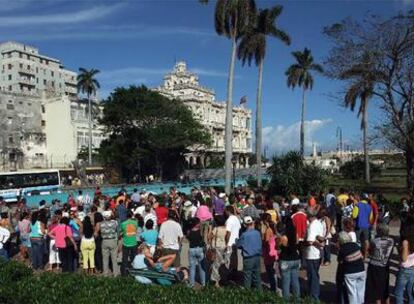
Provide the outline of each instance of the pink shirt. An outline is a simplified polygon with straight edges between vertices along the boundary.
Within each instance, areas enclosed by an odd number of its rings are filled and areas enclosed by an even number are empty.
[[[58,224],[51,232],[51,234],[54,235],[55,242],[55,246],[58,248],[66,248],[66,246],[65,237],[68,236],[72,237],[72,230],[70,227],[70,226],[63,224]]]
[[[207,221],[212,219],[212,214],[209,209],[206,205],[202,205],[197,209],[196,213],[196,217],[200,219],[201,222]]]

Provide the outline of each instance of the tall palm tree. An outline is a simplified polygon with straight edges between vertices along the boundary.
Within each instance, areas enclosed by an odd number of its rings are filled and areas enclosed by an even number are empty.
[[[237,45],[238,42],[246,32],[256,16],[256,5],[254,0],[217,0],[215,11],[215,28],[218,35],[222,35],[231,40],[231,44],[232,48],[229,68],[229,72],[227,90],[225,129],[225,192],[229,195],[231,188],[232,156],[233,126],[232,105],[234,74],[234,69],[236,57]]]
[[[368,147],[368,104],[374,93],[375,85],[382,78],[382,73],[374,68],[374,54],[368,52],[364,52],[361,58],[361,61],[342,73],[341,78],[345,80],[352,80],[352,81],[346,91],[344,102],[345,107],[350,108],[353,112],[357,105],[358,99],[360,102],[358,113],[358,117],[361,117],[361,128],[363,131],[363,144],[365,168],[365,182],[370,184],[370,169]]]
[[[318,73],[323,73],[323,69],[321,65],[314,63],[314,60],[310,50],[305,47],[303,52],[299,51],[292,52],[293,57],[295,58],[296,62],[289,67],[285,73],[287,77],[287,85],[293,89],[297,86],[302,88],[302,107],[301,114],[300,137],[300,153],[303,160],[304,156],[305,134],[305,111],[306,107],[305,96],[306,91],[312,89],[314,81],[313,76],[310,72],[314,71]]]
[[[92,163],[92,117],[91,96],[96,95],[96,91],[100,88],[100,84],[95,77],[100,71],[96,69],[92,69],[88,70],[84,68],[79,68],[79,73],[77,77],[77,82],[78,92],[80,92],[87,95],[88,103],[88,127],[89,131],[88,150],[88,162],[90,166]]]
[[[267,41],[268,36],[273,37],[281,41],[287,45],[290,45],[290,37],[283,31],[276,27],[276,20],[280,15],[284,7],[277,5],[272,8],[260,10],[257,15],[254,23],[246,35],[244,35],[240,42],[238,50],[238,57],[244,66],[247,62],[250,66],[253,59],[254,58],[256,66],[258,66],[258,82],[256,102],[256,151],[257,177],[257,186],[261,188],[262,182],[261,184],[262,142],[262,91],[263,71],[264,61],[266,53]]]

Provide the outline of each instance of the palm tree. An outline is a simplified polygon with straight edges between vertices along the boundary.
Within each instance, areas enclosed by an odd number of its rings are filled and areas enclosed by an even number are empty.
[[[293,89],[297,86],[302,88],[302,109],[301,114],[300,137],[300,153],[303,160],[304,156],[305,134],[305,125],[304,127],[305,119],[305,94],[307,90],[311,90],[313,86],[314,80],[311,71],[314,71],[319,73],[323,73],[323,69],[321,65],[314,63],[314,60],[310,50],[305,47],[303,52],[299,51],[291,52],[297,63],[292,64],[287,70],[285,74],[287,77],[287,85]]]
[[[346,91],[344,102],[345,107],[349,108],[354,111],[359,98],[360,102],[358,113],[358,117],[362,116],[361,119],[361,128],[363,131],[363,144],[365,168],[365,179],[366,183],[370,183],[370,169],[368,147],[368,102],[373,96],[376,83],[381,79],[382,73],[374,68],[373,62],[374,58],[374,54],[368,52],[364,52],[361,58],[361,62],[353,66],[348,70],[341,73],[341,78],[345,80],[347,79],[352,81]]]
[[[262,159],[261,155],[262,145],[262,86],[264,61],[266,53],[267,41],[268,36],[273,37],[281,41],[287,45],[290,45],[290,37],[283,31],[276,27],[276,20],[282,12],[283,6],[278,5],[269,9],[260,10],[252,27],[245,36],[244,35],[240,42],[238,50],[238,57],[244,66],[247,62],[250,66],[253,59],[254,58],[256,66],[258,66],[258,82],[256,102],[256,151],[257,177],[257,186],[261,188],[261,167]]]
[[[100,88],[100,83],[94,78],[100,71],[96,69],[92,69],[88,70],[84,68],[79,68],[79,74],[77,77],[77,82],[78,92],[80,92],[87,95],[88,103],[88,127],[89,131],[88,150],[88,162],[90,166],[92,163],[92,118],[91,95],[96,95],[96,91]]]
[[[254,20],[256,13],[256,5],[254,0],[217,0],[215,11],[215,28],[218,35],[222,35],[231,40],[232,49],[229,70],[227,90],[225,129],[225,192],[229,195],[231,188],[232,156],[233,127],[232,104],[235,60],[236,58],[237,44],[239,40],[246,32],[250,25]]]

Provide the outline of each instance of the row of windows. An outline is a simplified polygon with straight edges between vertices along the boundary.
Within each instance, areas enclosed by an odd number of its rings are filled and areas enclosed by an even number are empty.
[[[30,60],[35,61],[35,58],[39,58],[36,56],[32,56],[29,54],[23,54],[22,52],[8,52],[3,54],[3,58],[11,58],[13,57],[13,53],[17,56],[14,57],[24,58]],[[40,62],[41,64],[46,63],[44,64],[49,65],[49,60],[41,58],[40,57]]]

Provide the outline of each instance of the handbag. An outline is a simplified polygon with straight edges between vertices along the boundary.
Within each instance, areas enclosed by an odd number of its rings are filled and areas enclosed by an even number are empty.
[[[206,251],[206,258],[208,262],[213,263],[216,258],[217,254],[217,250],[215,248],[209,247]],[[215,241],[215,245],[217,245],[217,236],[218,230],[216,230]]]
[[[66,231],[67,227],[67,224],[65,227],[65,233],[66,235],[64,239],[65,240],[66,248],[72,248],[73,246],[73,244],[71,240],[67,235]]]

